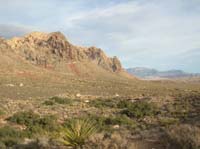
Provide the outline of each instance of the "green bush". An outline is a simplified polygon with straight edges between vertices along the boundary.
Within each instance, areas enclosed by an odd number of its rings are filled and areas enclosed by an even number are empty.
[[[0,149],[6,149],[6,146],[4,142],[0,141]]]
[[[46,115],[48,116],[43,117],[38,120],[37,119],[34,125],[29,125],[27,126],[27,130],[29,134],[30,137],[33,134],[41,134],[45,132],[50,132],[57,131],[59,127],[58,126],[56,118],[54,116],[50,116]]]
[[[5,112],[4,111],[0,109],[0,116],[5,114]]]
[[[17,130],[9,126],[5,126],[1,128],[0,129],[0,138],[1,146],[5,146],[10,147],[19,143],[22,138],[25,137],[25,133],[22,131]]]
[[[24,112],[20,112],[16,113],[12,116],[7,119],[8,121],[22,125],[30,126],[31,125],[35,125],[40,120],[40,116],[39,115],[34,113],[31,111],[26,111]]]
[[[110,125],[118,125],[116,124],[121,125],[126,125],[131,123],[133,121],[131,120],[127,117],[128,116],[122,115],[114,117],[109,117],[105,118],[105,124]]]
[[[20,132],[22,131],[19,131],[9,126],[3,126],[5,127],[1,127],[0,130],[0,138],[10,137],[14,137],[19,138],[23,137],[23,133]]]
[[[130,128],[135,128],[136,126],[136,122],[132,120],[128,117],[125,115],[120,115],[113,117],[109,117],[105,118],[104,123],[107,125],[115,125],[124,126]]]
[[[129,103],[125,102],[121,102],[123,103],[119,105],[118,103],[118,107],[124,108],[121,113],[127,115],[129,117],[133,118],[133,117],[137,118],[141,118],[145,116],[151,116],[155,114],[156,114],[157,110],[156,112],[156,108],[153,104],[145,102],[146,101],[139,101],[135,102],[127,102]]]
[[[45,116],[41,118],[40,119],[38,123],[36,124],[38,125],[44,129],[48,131],[51,131],[56,129],[57,127],[57,118],[56,117],[51,115],[46,115],[48,116]]]
[[[72,104],[72,100],[67,98],[63,98],[55,96],[55,97],[50,98],[50,100],[56,102],[54,103],[63,104]]]
[[[43,104],[46,105],[50,106],[55,104],[55,102],[50,100],[47,100],[46,102],[45,100]]]
[[[199,149],[200,147],[200,140],[199,142],[200,134],[200,128],[198,126],[187,124],[179,124],[177,125],[173,125],[167,129],[167,136],[164,138],[168,140],[167,141],[169,148],[186,149]]]
[[[32,134],[43,133],[45,131],[49,132],[54,131],[58,129],[57,120],[55,116],[46,115],[46,116],[41,117],[37,114],[34,113],[30,111],[26,112],[20,112],[16,113],[11,117],[7,119],[9,121],[13,123],[19,124],[21,125],[25,125],[26,127],[26,134],[27,132],[28,136],[32,136]]]
[[[179,119],[173,118],[161,118],[159,121],[161,126],[163,126],[167,127],[171,125],[177,124],[179,121]]]
[[[11,127],[4,127],[0,128],[0,140],[2,147],[3,145],[8,146],[12,146],[20,143],[20,141],[26,137],[30,138],[34,138],[34,137],[39,135],[42,134],[42,135],[47,134],[53,134],[54,132],[58,132],[59,128],[59,126],[57,123],[57,118],[54,116],[49,115],[43,116],[41,117],[40,115],[36,114],[31,111],[27,111],[29,112],[20,112],[16,113],[12,116],[7,119],[8,121],[21,125],[25,125],[26,127],[26,129],[22,131],[17,130]]]
[[[132,104],[130,101],[126,100],[122,100],[118,102],[117,105],[118,108],[126,108],[131,104]]]
[[[96,100],[92,100],[90,103],[90,105],[96,107],[97,108],[101,108],[105,107],[114,108],[116,107],[116,100],[112,99],[94,99]]]

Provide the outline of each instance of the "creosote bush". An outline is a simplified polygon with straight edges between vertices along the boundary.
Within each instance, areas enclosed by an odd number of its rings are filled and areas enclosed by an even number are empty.
[[[90,105],[95,107],[98,108],[102,108],[106,107],[111,108],[115,108],[116,106],[117,100],[111,99],[94,99],[96,100],[92,100],[90,103]]]
[[[53,101],[54,103],[61,104],[72,104],[72,99],[64,98],[55,96],[55,97],[50,98],[50,101]]]
[[[43,102],[44,105],[51,106],[57,104],[63,104],[68,105],[69,103],[69,105],[73,103],[73,100],[71,99],[59,97],[55,96],[56,97],[53,97]]]
[[[19,143],[21,138],[22,138],[26,136],[24,132],[19,130],[16,130],[16,129],[9,126],[3,126],[5,127],[1,127],[0,130],[0,148],[4,148],[5,147],[6,149],[6,145],[8,147],[10,147]]]
[[[0,109],[0,116],[4,115],[6,113],[4,111]]]
[[[118,107],[123,109],[121,113],[127,115],[128,117],[135,118],[141,118],[145,116],[150,116],[155,115],[157,111],[156,110],[156,106],[151,103],[149,103],[145,101],[138,101],[134,102],[126,101],[122,101],[118,103]]]
[[[26,127],[26,132],[31,136],[33,134],[39,133],[43,133],[45,131],[54,131],[58,129],[57,120],[55,116],[48,115],[41,117],[40,115],[33,113],[35,112],[30,111],[26,112],[20,112],[16,113],[12,116],[7,119],[9,121],[13,123],[15,123],[21,125],[25,125]]]
[[[167,130],[167,137],[165,137],[169,140],[167,140],[170,146],[169,147],[173,149],[199,149],[200,147],[200,128],[196,126],[187,124],[182,124],[180,125],[174,125]]]
[[[50,100],[47,100],[43,102],[44,105],[51,106],[55,104],[55,102]]]
[[[23,112],[18,112],[16,113],[12,116],[6,119],[9,121],[17,124],[24,125],[28,126],[33,125],[39,121],[40,117],[39,115],[34,113],[31,111],[27,111]]]

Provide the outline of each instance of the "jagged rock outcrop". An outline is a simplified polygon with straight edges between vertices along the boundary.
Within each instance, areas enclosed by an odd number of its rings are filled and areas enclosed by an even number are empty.
[[[95,63],[99,66],[109,71],[114,72],[118,72],[122,70],[122,67],[120,61],[115,57],[111,58],[107,57],[105,53],[100,49],[95,47],[81,47],[75,46],[68,42],[68,41],[62,33],[58,32],[49,33],[33,32],[23,37],[10,39],[11,40],[6,40],[0,39],[0,42],[7,42],[6,46],[8,46],[17,54],[18,54],[26,60],[27,60],[36,65],[45,66],[43,67],[48,67],[48,65],[54,66],[56,64],[60,62],[64,62],[68,63],[71,62],[75,62],[90,61]]]
[[[10,48],[5,39],[1,38],[0,39],[0,52],[6,52],[6,50]]]
[[[122,67],[121,63],[117,57],[116,56],[112,58],[112,68],[114,72],[119,71],[120,71]]]

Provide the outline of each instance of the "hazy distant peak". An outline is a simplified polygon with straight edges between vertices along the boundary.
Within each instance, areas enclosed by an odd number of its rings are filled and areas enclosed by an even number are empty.
[[[138,77],[147,79],[150,78],[150,79],[157,78],[176,78],[185,77],[200,76],[200,74],[194,73],[187,73],[181,70],[174,69],[165,71],[160,71],[155,69],[142,67],[136,67],[134,68],[130,68],[126,69],[129,73]]]

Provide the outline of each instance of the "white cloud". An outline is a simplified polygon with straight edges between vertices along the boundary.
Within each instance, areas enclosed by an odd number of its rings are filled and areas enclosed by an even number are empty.
[[[23,35],[33,31],[37,29],[35,28],[26,26],[13,24],[0,24],[0,37],[9,38],[13,37],[14,36],[23,36]]]

